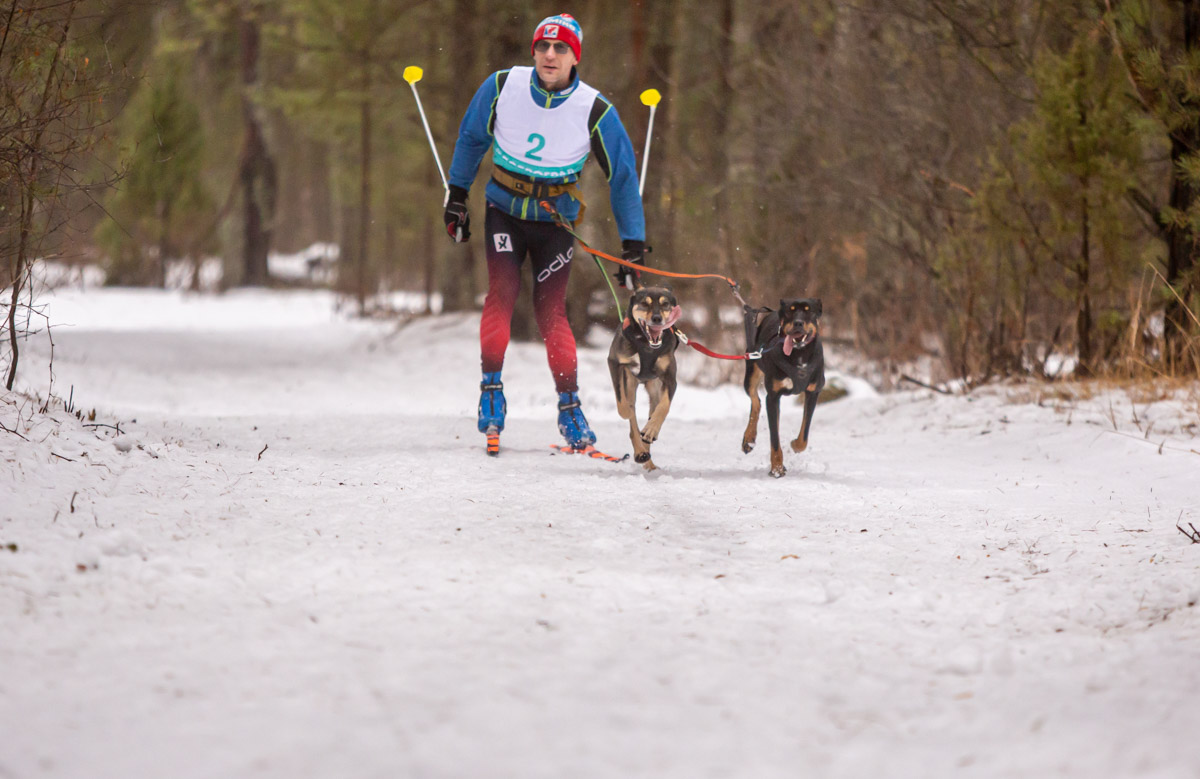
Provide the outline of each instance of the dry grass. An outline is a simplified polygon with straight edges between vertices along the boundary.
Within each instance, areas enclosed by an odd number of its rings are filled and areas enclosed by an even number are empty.
[[[1052,409],[1071,418],[1082,418],[1103,426],[1118,434],[1138,438],[1165,447],[1200,454],[1200,450],[1188,443],[1200,437],[1200,381],[1188,379],[1142,377],[1134,379],[1107,378],[1047,383],[1030,380],[1006,383],[993,386],[1008,403],[1015,405],[1036,405]]]
[[[1171,354],[1165,342],[1165,328],[1173,326],[1161,320],[1162,314],[1151,306],[1151,296],[1156,293],[1149,274],[1144,276],[1138,289],[1130,291],[1130,319],[1125,334],[1111,356],[1106,373],[1113,376],[1133,379],[1154,378],[1200,381],[1200,318],[1191,310],[1175,288],[1171,286],[1156,268],[1148,266],[1158,281],[1182,304],[1195,327],[1190,331],[1177,335],[1182,339],[1177,353]]]

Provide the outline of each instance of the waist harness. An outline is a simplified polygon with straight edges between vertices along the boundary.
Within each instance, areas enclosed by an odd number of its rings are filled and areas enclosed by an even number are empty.
[[[496,165],[492,169],[492,179],[501,187],[512,194],[522,197],[533,198],[537,200],[552,199],[565,193],[580,204],[579,212],[574,222],[576,225],[583,221],[587,206],[577,182],[554,184],[542,183],[519,177]]]

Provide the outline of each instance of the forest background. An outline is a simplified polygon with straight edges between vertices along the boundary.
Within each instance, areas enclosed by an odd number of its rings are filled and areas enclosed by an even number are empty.
[[[452,245],[441,228],[442,185],[403,69],[422,66],[421,96],[444,165],[448,165],[461,116],[478,85],[493,71],[529,62],[531,30],[547,14],[570,11],[585,30],[580,75],[613,100],[642,160],[650,111],[637,98],[648,87],[661,91],[645,186],[650,264],[675,271],[732,275],[756,306],[804,294],[823,298],[829,337],[843,340],[886,367],[924,358],[933,380],[959,377],[972,384],[1014,375],[1200,376],[1200,268],[1200,0],[590,0],[572,7],[519,0],[274,0],[46,0],[0,3],[0,284],[3,288],[0,365],[11,389],[23,336],[37,326],[35,261],[102,265],[109,284],[164,285],[172,262],[197,269],[205,258],[222,257],[221,287],[283,285],[268,273],[267,256],[326,242],[340,247],[335,285],[366,314],[386,315],[381,292],[414,289],[451,311],[476,308],[487,283],[481,241]],[[717,308],[733,301],[723,284],[684,282],[676,287],[691,312],[708,311],[697,332],[712,346],[739,349],[740,328],[720,325]],[[590,262],[576,267],[567,308],[578,333],[592,320],[616,324],[608,286]],[[590,164],[583,177],[590,212],[580,231],[593,247],[619,247],[602,175]],[[469,206],[481,219],[484,163]]]

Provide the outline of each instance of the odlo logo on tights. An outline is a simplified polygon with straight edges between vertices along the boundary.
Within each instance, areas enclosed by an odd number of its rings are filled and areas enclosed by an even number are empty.
[[[553,273],[569,264],[573,256],[573,246],[567,250],[565,254],[561,253],[557,254],[555,258],[548,267],[541,271],[537,276],[537,282],[543,282],[550,277]]]

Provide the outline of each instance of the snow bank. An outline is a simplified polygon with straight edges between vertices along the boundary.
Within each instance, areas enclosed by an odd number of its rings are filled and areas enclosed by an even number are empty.
[[[405,325],[347,320],[322,293],[242,293],[212,299],[116,290],[46,301],[56,323],[55,386],[73,387],[76,405],[100,409],[95,421],[7,394],[1,408],[0,467],[0,777],[339,776],[1200,777],[1200,748],[1187,729],[1200,719],[1200,549],[1175,528],[1199,523],[1195,389],[1138,396],[1115,390],[1070,396],[1023,387],[993,388],[965,397],[863,391],[818,408],[809,451],[786,454],[787,478],[768,478],[766,443],[747,456],[738,448],[748,404],[738,388],[682,386],[654,452],[661,472],[555,454],[554,392],[541,346],[513,344],[504,371],[510,411],[501,458],[487,458],[473,419],[478,389],[477,318],[423,318]],[[628,453],[628,425],[617,417],[600,346],[580,351],[581,394],[604,450]],[[801,410],[786,404],[783,427],[794,434]],[[44,391],[36,370],[23,379],[28,392]],[[25,359],[45,359],[36,340]]]

